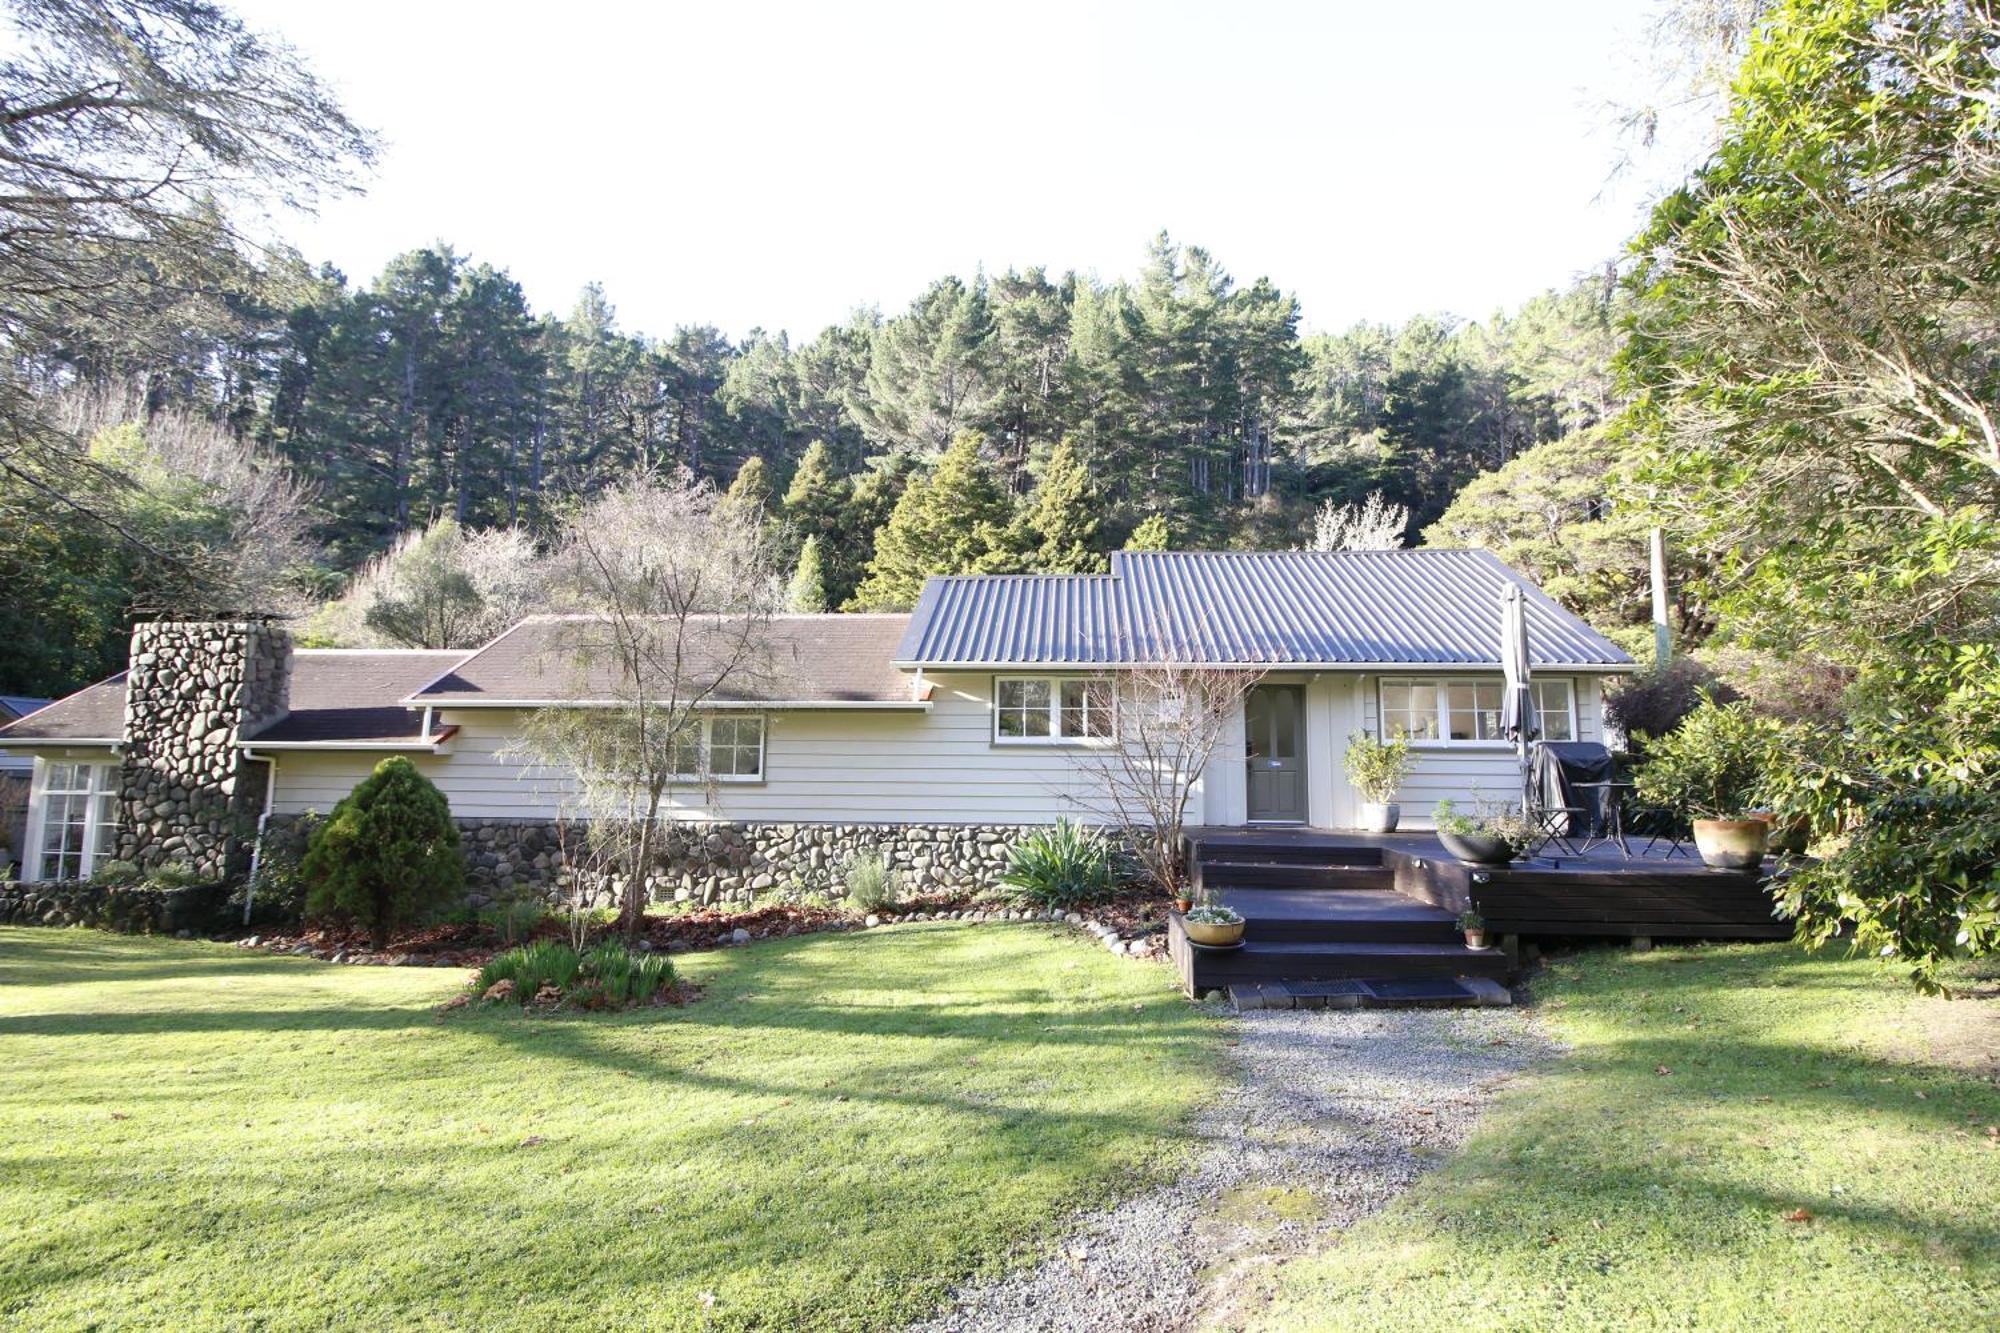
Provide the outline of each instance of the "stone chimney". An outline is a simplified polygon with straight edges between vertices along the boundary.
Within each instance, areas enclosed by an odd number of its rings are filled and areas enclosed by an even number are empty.
[[[237,740],[287,713],[292,643],[287,631],[255,622],[154,622],[137,625],[131,642],[119,794],[118,857],[149,868],[168,863],[182,863],[204,878],[229,879],[245,873],[263,800],[268,765],[244,760]]]

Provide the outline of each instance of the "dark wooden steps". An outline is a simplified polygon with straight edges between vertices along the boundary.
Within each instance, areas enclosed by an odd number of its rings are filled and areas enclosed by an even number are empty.
[[[1221,891],[1222,901],[1246,917],[1246,938],[1258,941],[1451,943],[1463,942],[1452,915],[1385,889],[1356,889],[1333,894],[1318,889],[1238,888]]]
[[[1393,874],[1385,865],[1311,864],[1288,861],[1224,860],[1211,859],[1197,862],[1197,887],[1209,890],[1237,888],[1303,888],[1323,890],[1365,890],[1388,889],[1393,886]]]
[[[1245,982],[1361,980],[1382,981],[1410,978],[1505,977],[1509,960],[1498,950],[1472,951],[1462,945],[1406,942],[1257,940],[1247,939],[1240,949],[1227,951],[1197,949],[1188,942],[1177,920],[1169,929],[1169,952],[1191,969],[1195,993]]]

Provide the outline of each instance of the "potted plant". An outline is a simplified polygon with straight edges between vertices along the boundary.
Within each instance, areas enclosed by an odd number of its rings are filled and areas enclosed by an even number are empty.
[[[1651,744],[1647,760],[1636,775],[1637,794],[1648,804],[1680,811],[1691,817],[1695,842],[1704,862],[1714,868],[1747,869],[1761,866],[1773,825],[1768,819],[1753,817],[1749,811],[1760,805],[1779,727],[1753,714],[1745,701],[1720,706],[1705,692],[1701,704],[1672,732]]]
[[[1451,800],[1438,801],[1434,809],[1433,822],[1439,841],[1449,853],[1461,862],[1478,865],[1504,865],[1511,862],[1533,843],[1533,827],[1525,818],[1512,812],[1498,811],[1469,815],[1459,812]]]
[[[1458,925],[1463,933],[1467,947],[1477,950],[1486,948],[1486,924],[1482,916],[1475,910],[1467,909],[1458,916]]]
[[[1344,761],[1347,774],[1361,800],[1358,821],[1364,831],[1387,833],[1397,828],[1401,808],[1393,801],[1414,762],[1408,738],[1400,737],[1384,741],[1361,733],[1351,735]]]
[[[1241,942],[1245,927],[1244,918],[1235,910],[1211,899],[1205,899],[1202,904],[1183,913],[1183,924],[1190,941],[1199,946],[1214,948],[1234,947]]]

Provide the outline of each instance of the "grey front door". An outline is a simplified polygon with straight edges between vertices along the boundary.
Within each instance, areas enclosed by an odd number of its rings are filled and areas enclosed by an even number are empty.
[[[1304,751],[1304,688],[1296,685],[1266,685],[1253,687],[1245,703],[1247,783],[1247,815],[1250,820],[1304,822],[1307,814]]]

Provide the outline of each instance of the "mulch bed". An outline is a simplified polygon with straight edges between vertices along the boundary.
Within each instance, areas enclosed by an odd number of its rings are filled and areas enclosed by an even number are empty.
[[[481,923],[448,923],[428,926],[395,936],[384,950],[373,949],[365,931],[331,926],[244,936],[239,945],[355,964],[477,968],[510,944],[494,926]],[[640,946],[674,954],[744,944],[754,941],[863,928],[863,920],[843,910],[771,902],[744,908],[719,907],[646,915]],[[1168,904],[1153,893],[1128,892],[1090,910],[1089,919],[1114,927],[1121,936],[1143,935],[1164,928]],[[932,919],[975,911],[1005,911],[1001,905],[962,893],[929,895],[908,900],[878,917],[883,922],[912,918]],[[567,938],[564,929],[556,921],[543,921],[527,938]]]

